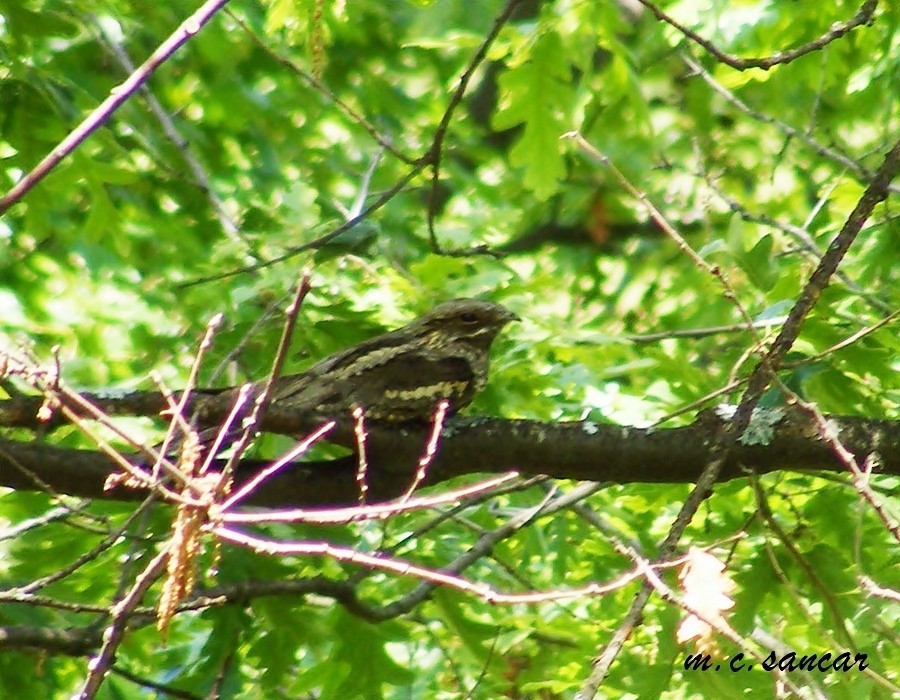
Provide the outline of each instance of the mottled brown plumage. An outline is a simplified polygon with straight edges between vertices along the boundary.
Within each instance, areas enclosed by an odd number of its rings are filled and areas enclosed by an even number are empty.
[[[441,304],[406,326],[363,342],[322,360],[303,373],[280,378],[273,389],[273,405],[305,411],[325,417],[345,417],[354,406],[362,407],[368,420],[396,423],[429,421],[439,399],[449,399],[451,413],[467,406],[487,382],[490,346],[500,330],[517,316],[499,304],[472,299],[458,299]]]

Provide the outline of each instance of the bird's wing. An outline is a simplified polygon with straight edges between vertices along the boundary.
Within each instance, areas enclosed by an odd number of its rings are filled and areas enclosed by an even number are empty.
[[[375,356],[378,350],[385,349],[380,357],[386,357],[395,354],[395,348],[409,342],[409,337],[397,330],[374,337],[324,358],[312,366],[302,374],[312,376],[321,376],[341,370],[349,370],[354,365],[367,356]]]
[[[474,392],[473,369],[467,360],[462,357],[412,352],[394,353],[389,356],[374,357],[367,363],[363,354],[347,358],[326,358],[330,362],[340,359],[348,359],[347,364],[335,362],[329,371],[309,372],[285,384],[275,392],[275,402],[302,410],[328,411],[330,406],[343,410],[355,403],[375,413],[382,413],[392,406],[400,413],[421,415],[423,411],[421,407],[435,402],[441,398],[451,398],[454,411],[470,403]],[[355,366],[360,370],[355,372],[342,370],[352,370]]]
[[[391,342],[396,333],[392,332],[368,340],[322,359],[301,373],[283,376],[277,381],[273,394],[273,400],[278,401],[293,400],[301,401],[300,397],[306,396],[311,389],[324,378],[328,377],[329,383],[334,384],[342,375],[351,376],[357,374],[360,368],[359,360],[364,357],[373,353],[383,342],[390,348],[394,348],[401,344],[401,339]],[[304,399],[302,403],[309,403]]]

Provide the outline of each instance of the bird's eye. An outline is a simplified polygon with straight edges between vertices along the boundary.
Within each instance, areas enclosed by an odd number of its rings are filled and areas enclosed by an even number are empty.
[[[469,312],[463,312],[459,317],[462,322],[468,324],[472,324],[477,323],[478,319],[477,315],[473,313]]]

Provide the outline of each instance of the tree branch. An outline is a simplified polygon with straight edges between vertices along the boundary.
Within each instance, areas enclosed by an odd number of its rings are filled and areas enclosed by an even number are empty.
[[[712,456],[715,435],[731,421],[707,410],[692,425],[671,429],[639,428],[581,422],[551,423],[478,417],[454,417],[444,429],[425,483],[432,485],[466,474],[518,471],[523,474],[545,474],[555,478],[622,483],[694,483]],[[846,472],[846,465],[819,433],[812,417],[797,407],[759,411],[724,463],[719,482],[741,477],[749,470],[761,474],[782,470]],[[140,500],[145,491],[119,486],[104,492],[104,483],[117,468],[110,458],[99,452],[4,440],[0,442],[0,486],[29,491],[51,490],[78,496],[118,500]],[[260,485],[245,504],[270,507],[301,506],[321,507],[356,504],[358,498],[355,455],[331,460],[293,463]],[[409,487],[430,430],[428,426],[398,430],[371,425],[368,430],[369,494],[373,502],[399,496]],[[900,422],[844,416],[827,416],[846,447],[861,464],[873,455],[883,474],[900,474]],[[236,488],[250,479],[269,462],[243,459],[236,470]],[[224,459],[213,464],[213,469],[222,468]]]

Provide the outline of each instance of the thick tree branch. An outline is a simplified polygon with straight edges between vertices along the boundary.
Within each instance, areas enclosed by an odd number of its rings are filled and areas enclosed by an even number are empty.
[[[726,423],[711,411],[701,414],[691,426],[669,429],[637,428],[581,422],[557,423],[457,417],[450,421],[442,433],[436,457],[427,474],[426,483],[435,484],[460,475],[517,471],[524,474],[545,474],[556,478],[625,483],[694,483],[712,455],[715,435]],[[812,418],[798,408],[786,408],[757,415],[724,464],[719,481],[740,478],[748,469],[760,474],[787,469],[791,470],[845,472],[847,467],[822,438]],[[20,490],[45,490],[86,497],[133,500],[145,497],[144,491],[120,487],[104,492],[103,484],[116,467],[109,458],[98,452],[0,440],[0,485]],[[264,483],[246,503],[260,506],[331,506],[357,503],[356,458],[351,455],[335,460],[294,463]],[[402,430],[370,427],[367,440],[370,496],[375,501],[398,496],[409,486],[428,436],[428,427]],[[874,453],[882,474],[900,474],[900,422],[852,417],[828,416],[839,432],[842,443],[862,465]],[[237,481],[244,483],[267,464],[261,461],[243,460],[238,468]]]
[[[40,649],[48,653],[76,656],[83,656],[88,654],[100,644],[102,631],[88,627],[68,629],[60,629],[49,627],[21,626],[5,626],[0,629],[0,649],[12,649],[33,648]]]

